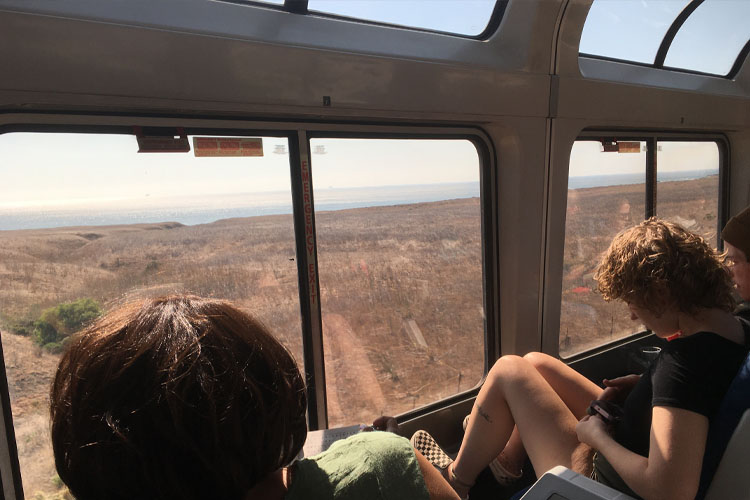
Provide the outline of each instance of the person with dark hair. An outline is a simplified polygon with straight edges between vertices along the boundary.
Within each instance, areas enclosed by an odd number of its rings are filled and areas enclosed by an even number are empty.
[[[51,434],[58,475],[78,500],[125,499],[289,499],[453,499],[457,496],[434,468],[401,437],[387,432],[362,433],[336,444],[323,454],[294,462],[306,439],[306,393],[303,379],[292,356],[259,321],[226,302],[190,296],[171,296],[120,306],[74,337],[61,358],[51,390]],[[395,422],[380,418],[376,425],[393,427]]]
[[[736,290],[742,301],[734,313],[750,321],[750,205],[728,221],[722,232],[726,254],[725,262],[731,273],[735,284]]]
[[[716,254],[702,238],[670,222],[650,219],[617,235],[599,264],[595,277],[605,300],[623,300],[629,307],[632,319],[640,321],[659,338],[671,339],[644,373],[604,381],[604,390],[557,359],[537,352],[522,356],[503,356],[492,367],[475,401],[457,457],[443,469],[444,477],[464,499],[479,473],[492,462],[494,475],[509,482],[518,477],[526,455],[539,475],[557,465],[563,465],[635,497],[650,499],[694,498],[698,490],[709,422],[748,352],[742,341],[744,326],[732,313],[734,303],[730,276]]]

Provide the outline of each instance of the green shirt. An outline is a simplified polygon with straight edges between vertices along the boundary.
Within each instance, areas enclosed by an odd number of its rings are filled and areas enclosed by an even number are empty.
[[[292,482],[284,500],[380,500],[399,499],[430,500],[414,450],[408,440],[391,433],[375,431],[357,434],[335,443],[324,453],[297,461]]]

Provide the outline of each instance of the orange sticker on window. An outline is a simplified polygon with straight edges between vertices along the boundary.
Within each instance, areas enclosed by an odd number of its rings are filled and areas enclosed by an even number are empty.
[[[619,153],[641,153],[641,143],[637,141],[621,141],[617,143],[619,147],[618,150]]]
[[[263,156],[263,144],[261,138],[251,138],[193,137],[193,149],[196,157],[254,157]]]

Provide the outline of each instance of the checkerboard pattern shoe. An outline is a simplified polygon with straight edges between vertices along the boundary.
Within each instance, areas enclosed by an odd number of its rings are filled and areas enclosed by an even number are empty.
[[[419,430],[412,436],[410,441],[413,447],[421,452],[429,462],[437,468],[441,470],[445,469],[453,460],[446,454],[429,433],[423,430]]]

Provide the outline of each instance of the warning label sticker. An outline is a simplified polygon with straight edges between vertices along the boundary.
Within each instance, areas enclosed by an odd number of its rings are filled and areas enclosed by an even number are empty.
[[[256,157],[263,156],[263,144],[261,138],[201,137],[193,137],[193,148],[195,157]]]

